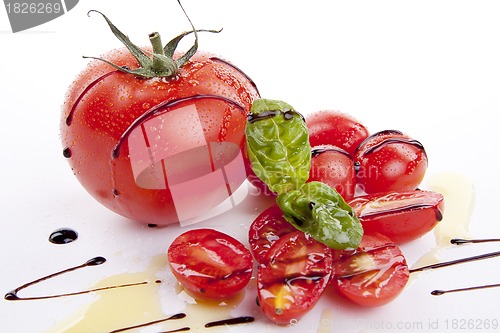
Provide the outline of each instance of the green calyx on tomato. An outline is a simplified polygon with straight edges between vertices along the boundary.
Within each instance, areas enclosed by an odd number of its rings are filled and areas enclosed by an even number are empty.
[[[119,71],[131,74],[141,78],[145,78],[161,77],[172,78],[176,76],[180,67],[187,63],[191,57],[195,54],[198,48],[198,32],[210,32],[217,33],[222,30],[196,30],[193,25],[186,12],[179,1],[178,2],[187,18],[193,30],[185,32],[175,37],[164,46],[162,44],[160,35],[157,31],[148,35],[152,46],[152,55],[148,56],[143,50],[136,45],[111,22],[106,15],[96,10],[89,11],[88,14],[95,12],[101,14],[104,18],[115,36],[121,41],[135,58],[139,64],[139,68],[133,69],[123,66],[119,66],[101,58],[84,56],[84,58],[96,59],[105,62]],[[194,43],[188,51],[177,59],[173,59],[175,51],[181,39],[192,32],[195,37]]]
[[[277,203],[284,215],[285,219],[298,229],[309,234],[318,241],[334,249],[354,249],[358,247],[363,234],[363,229],[358,218],[352,209],[335,189],[321,182],[308,182],[311,165],[311,149],[307,127],[304,118],[288,104],[281,101],[262,99],[256,99],[252,105],[245,130],[249,157],[253,171],[272,191],[278,194]]]

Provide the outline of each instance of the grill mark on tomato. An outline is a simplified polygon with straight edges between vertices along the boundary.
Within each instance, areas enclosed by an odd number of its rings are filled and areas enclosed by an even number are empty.
[[[362,218],[382,216],[385,215],[390,214],[407,211],[431,208],[435,210],[436,217],[437,221],[441,221],[443,217],[442,211],[438,207],[434,208],[434,205],[420,204],[412,204],[414,205],[409,205],[402,207],[387,210],[378,212],[366,213],[365,215],[362,211],[361,213],[358,217],[362,219]]]
[[[66,119],[66,125],[69,126],[71,125],[74,115],[75,112],[78,105],[86,94],[91,89],[100,82],[106,78],[112,75],[118,73],[122,73],[118,70],[114,70],[103,75],[98,78],[90,83],[82,92],[77,98],[70,111]]]
[[[209,60],[222,63],[232,68],[241,74],[246,78],[256,91],[258,96],[260,97],[261,96],[255,81],[249,77],[246,73],[236,66],[220,58],[216,57],[210,57]]]
[[[402,143],[405,144],[409,144],[421,149],[425,156],[427,155],[423,146],[419,141],[411,139],[399,138],[388,138],[376,144],[368,149],[363,153],[363,157],[375,152],[380,149],[384,146],[392,144]]]
[[[326,148],[322,147],[315,147],[317,148],[313,148],[311,152],[312,157],[315,157],[327,152],[336,152],[341,153],[348,157],[352,160],[352,156],[346,151],[343,149],[336,147],[330,147]]]
[[[244,107],[235,101],[231,99],[221,96],[217,95],[205,94],[199,94],[173,100],[165,101],[156,105],[150,109],[134,120],[124,132],[113,149],[111,155],[112,159],[118,158],[120,153],[121,148],[124,142],[129,136],[133,130],[139,126],[149,118],[158,114],[164,112],[164,110],[177,105],[184,102],[196,100],[207,99],[214,99],[224,101],[238,108],[244,113],[245,111]]]

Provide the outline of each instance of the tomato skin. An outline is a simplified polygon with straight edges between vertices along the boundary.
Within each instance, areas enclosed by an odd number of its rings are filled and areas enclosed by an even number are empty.
[[[310,173],[308,181],[317,181],[325,183],[336,190],[346,200],[350,199],[355,195],[356,180],[356,176],[353,159],[345,150],[331,145],[320,145],[312,148],[312,153]]]
[[[295,231],[279,238],[269,249],[267,262],[260,265],[258,271],[258,301],[263,312],[270,320],[279,325],[286,325],[299,319],[314,307],[328,284],[332,274],[333,266],[332,251],[326,246],[301,231]]]
[[[421,182],[425,174],[428,162],[425,150],[421,143],[398,131],[388,130],[376,133],[367,138],[358,148],[355,155],[355,162],[357,170],[357,184],[368,194],[380,192],[397,191],[401,192],[415,190]]]
[[[311,114],[306,117],[306,122],[309,133],[309,139],[312,146],[324,145],[328,144],[336,146],[343,149],[353,156],[359,144],[368,137],[369,133],[366,127],[353,117],[345,113],[332,110],[322,110]]]
[[[230,298],[243,289],[248,283],[252,274],[253,260],[250,251],[239,241],[228,235],[212,229],[193,229],[182,234],[173,241],[168,250],[168,259],[171,270],[181,285],[194,297],[198,299],[213,299],[218,300]]]
[[[277,204],[274,204],[262,212],[252,223],[249,228],[249,240],[250,248],[255,259],[259,264],[267,262],[267,254],[272,245],[280,238],[285,235],[292,232],[297,231],[297,229],[287,221],[284,219],[282,211]]]
[[[416,190],[402,193],[396,192],[392,192],[361,196],[355,198],[348,203],[354,210],[361,222],[365,233],[379,233],[388,237],[396,243],[404,243],[419,238],[434,228],[442,218],[444,207],[444,199],[442,195],[436,192]]]
[[[94,61],[77,77],[67,93],[63,108],[60,129],[65,155],[76,177],[86,190],[100,203],[117,213],[138,222],[165,225],[177,222],[181,219],[176,209],[171,188],[167,186],[163,188],[145,188],[137,185],[128,147],[129,137],[121,148],[118,158],[112,159],[112,153],[122,136],[132,124],[147,112],[156,108],[163,103],[199,95],[222,96],[221,99],[201,99],[183,103],[163,111],[171,114],[170,123],[178,122],[187,126],[187,120],[180,116],[174,117],[172,111],[195,104],[199,115],[199,124],[203,129],[201,136],[206,142],[227,143],[240,148],[244,142],[244,130],[247,112],[250,108],[252,102],[258,95],[256,88],[246,76],[223,61],[216,60],[210,53],[197,52],[185,66],[181,67],[177,76],[172,79],[153,78],[149,79],[138,78],[130,74],[122,73],[101,61]],[[124,49],[112,51],[104,56],[107,60],[120,66],[137,67],[137,61]],[[234,101],[234,105],[223,101],[222,97]],[[179,142],[169,142],[173,146],[181,143],[179,138]],[[185,168],[200,166],[191,166],[186,163]],[[216,187],[211,193],[220,189]],[[239,184],[232,184],[235,188]],[[177,126],[179,131],[184,131]],[[221,188],[227,184],[221,184]]]
[[[379,234],[365,234],[358,249],[351,253],[343,253],[339,260],[334,263],[335,276],[332,280],[332,284],[335,286],[339,293],[359,305],[367,307],[373,307],[385,305],[395,299],[401,292],[404,288],[409,278],[409,271],[406,260],[401,251],[389,238]]]

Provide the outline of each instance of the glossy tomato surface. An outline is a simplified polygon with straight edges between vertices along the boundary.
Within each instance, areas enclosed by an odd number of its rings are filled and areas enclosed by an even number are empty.
[[[346,200],[350,199],[355,195],[356,180],[356,176],[353,159],[349,153],[342,149],[331,145],[321,145],[312,148],[312,153],[310,173],[308,181],[318,181],[326,184],[335,189]]]
[[[208,53],[197,52],[173,79],[157,78],[145,79],[121,72],[101,61],[93,61],[75,80],[68,92],[63,108],[61,124],[61,137],[65,156],[78,180],[91,195],[106,207],[128,218],[144,223],[164,225],[186,220],[203,213],[227,198],[245,179],[241,147],[244,142],[244,130],[247,112],[258,93],[254,84],[243,72],[227,62]],[[114,50],[103,57],[120,66],[137,67],[137,61],[125,50]]]
[[[339,260],[334,263],[335,276],[332,282],[336,287],[338,292],[358,305],[369,307],[381,306],[391,301],[399,295],[404,288],[409,278],[409,271],[406,260],[398,246],[393,243],[389,238],[379,234],[365,234],[358,249],[351,253],[344,253]]]
[[[352,116],[342,112],[331,110],[323,110],[311,114],[306,117],[306,122],[308,129],[310,142],[311,146],[315,146],[328,144],[336,146],[345,150],[353,156],[360,143],[368,137],[369,133],[366,127],[353,117]]]
[[[284,218],[281,210],[277,204],[274,204],[262,212],[252,223],[249,228],[249,240],[250,248],[255,259],[259,263],[264,263],[267,259],[267,253],[273,244],[281,237],[291,232],[297,231],[297,229]]]
[[[252,275],[253,259],[249,250],[239,241],[228,235],[212,229],[193,229],[182,234],[173,241],[168,250],[169,265],[174,275],[182,286],[194,297],[200,299],[226,299],[232,297],[247,285]]]
[[[300,318],[313,308],[324,291],[331,277],[333,266],[332,252],[329,248],[301,231],[297,231],[287,234],[278,239],[270,248],[267,261],[259,266],[258,275],[258,300],[261,308],[266,316],[275,323],[281,325],[287,325]]]
[[[416,190],[402,193],[396,192],[382,193],[371,195],[359,196],[348,202],[355,212],[362,224],[365,233],[379,233],[388,237],[393,241],[397,243],[404,243],[419,238],[434,228],[438,222],[443,218],[444,200],[442,195],[436,192]]]
[[[427,169],[428,162],[426,153],[422,144],[402,132],[391,130],[376,133],[367,138],[358,148],[355,155],[355,160],[357,171],[357,184],[368,194],[380,192],[397,191],[406,191],[415,190],[421,182]]]

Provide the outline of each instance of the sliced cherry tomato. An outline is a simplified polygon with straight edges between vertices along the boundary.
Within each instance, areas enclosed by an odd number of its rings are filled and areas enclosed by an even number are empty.
[[[284,325],[289,324],[293,320],[297,320],[313,308],[324,291],[331,277],[333,267],[332,250],[301,231],[295,231],[279,238],[271,247],[268,253],[267,263],[261,264],[258,271],[258,300],[261,308],[266,316],[276,324]]]
[[[174,275],[182,286],[195,298],[204,299],[226,299],[232,297],[246,286],[250,279],[252,274],[253,260],[250,251],[239,241],[228,235],[212,229],[195,229],[186,232],[177,237],[170,246],[168,250],[169,265]]]
[[[308,181],[319,181],[324,183],[335,189],[346,200],[351,199],[354,195],[356,184],[356,176],[353,159],[349,153],[342,149],[331,145],[320,145],[312,148],[312,155],[310,173]]]
[[[350,254],[344,253],[339,260],[334,263],[335,277],[332,282],[340,293],[352,301],[360,305],[369,307],[380,306],[390,302],[400,294],[407,282],[409,277],[409,271],[406,260],[398,246],[396,246],[388,237],[378,234],[365,234],[359,248]]]
[[[282,211],[276,203],[265,210],[254,220],[249,229],[249,242],[252,253],[255,259],[259,263],[264,263],[267,259],[267,253],[274,242],[275,242],[281,237],[291,232],[297,231],[297,229],[287,221],[284,219]]]
[[[442,218],[444,206],[443,196],[437,192],[416,190],[402,193],[393,192],[357,197],[347,203],[353,208],[362,223],[365,233],[379,233],[388,237],[396,243],[401,243],[410,241],[420,237],[435,227],[435,226]]]
[[[415,190],[421,182],[425,174],[427,167],[427,156],[424,148],[421,143],[398,131],[388,130],[376,133],[367,138],[358,148],[355,156],[355,160],[357,171],[357,184],[368,194],[380,192],[397,191],[404,191]]]
[[[347,151],[352,156],[354,156],[355,151],[359,144],[368,137],[369,133],[366,127],[350,115],[338,111],[328,110],[324,110],[313,113],[306,117],[306,121],[309,133],[309,137],[311,146],[315,146],[329,144],[339,147]]]

